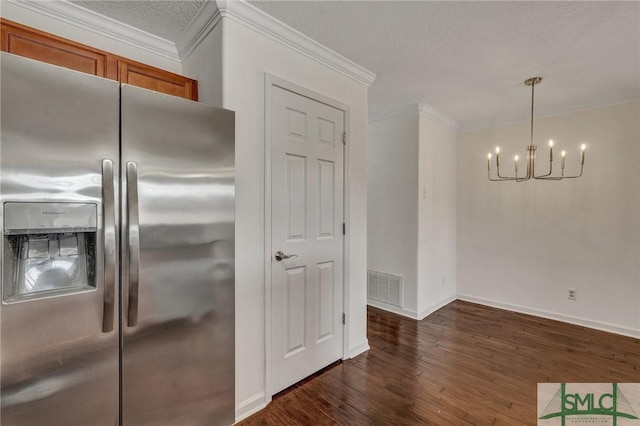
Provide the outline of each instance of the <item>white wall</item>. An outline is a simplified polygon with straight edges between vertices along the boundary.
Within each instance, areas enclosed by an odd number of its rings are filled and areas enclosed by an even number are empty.
[[[498,144],[502,147],[503,163],[511,167],[513,154],[524,156],[529,134],[529,123],[525,122],[465,133],[460,136],[458,155],[458,285],[461,298],[550,317],[640,337],[640,294],[639,277],[640,243],[640,199],[638,165],[640,161],[640,107],[638,102],[622,105],[535,120],[535,131],[540,160],[548,158],[547,141],[552,138],[556,143],[556,162],[561,149],[567,149],[568,174],[576,171],[579,143],[587,143],[585,172],[583,178],[557,182],[531,181],[523,183],[505,182],[489,182],[486,177],[486,154]],[[577,301],[567,300],[567,288],[577,288]]]
[[[391,112],[387,118],[380,118],[369,123],[368,206],[368,270],[404,276],[404,306],[400,308],[379,301],[369,300],[371,305],[419,320],[456,298],[456,167],[457,125],[424,103],[407,108],[398,113]]]
[[[416,107],[415,114],[407,115],[369,123],[368,162],[368,204],[367,217],[368,227],[367,254],[369,270],[401,276],[404,278],[404,309],[407,315],[415,317],[418,311],[418,203],[419,183],[418,179],[419,167],[419,118]],[[385,305],[375,305],[381,307]]]
[[[264,250],[265,214],[264,210],[265,74],[270,74],[326,96],[350,107],[350,121],[348,125],[348,174],[347,223],[349,244],[347,248],[347,279],[350,291],[346,299],[349,315],[347,322],[349,342],[348,353],[353,356],[368,348],[366,333],[366,233],[367,87],[229,18],[222,17],[223,85],[223,107],[236,111],[236,340],[236,391],[237,413],[239,417],[263,405],[268,397],[265,393],[265,309]]]
[[[222,47],[222,25],[217,25],[211,31],[189,55],[183,59],[182,67],[184,74],[198,81],[198,101],[217,107],[221,107],[223,103],[222,64],[223,60]]]
[[[421,319],[455,299],[457,291],[456,261],[457,257],[456,233],[457,185],[457,147],[458,131],[457,126],[448,119],[443,119],[426,111],[423,105],[420,111],[420,173],[419,177],[420,187],[418,192],[419,204],[418,277],[419,286],[417,318]]]

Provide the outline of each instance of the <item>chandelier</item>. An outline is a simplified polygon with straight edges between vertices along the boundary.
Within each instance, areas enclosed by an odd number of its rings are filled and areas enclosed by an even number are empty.
[[[488,179],[491,181],[511,181],[522,182],[530,179],[551,180],[558,180],[582,177],[585,159],[585,144],[581,145],[580,173],[576,175],[565,176],[566,156],[566,151],[561,151],[561,158],[560,173],[553,173],[553,163],[554,163],[553,150],[554,140],[549,140],[549,168],[547,174],[536,175],[536,154],[537,146],[533,144],[534,106],[534,87],[542,81],[542,77],[533,77],[523,82],[527,86],[531,86],[531,121],[530,144],[527,148],[526,163],[526,173],[520,177],[519,172],[519,155],[514,156],[514,168],[515,174],[511,176],[502,175],[500,169],[500,148],[496,146],[495,153],[496,177],[491,177],[492,154],[488,153]]]

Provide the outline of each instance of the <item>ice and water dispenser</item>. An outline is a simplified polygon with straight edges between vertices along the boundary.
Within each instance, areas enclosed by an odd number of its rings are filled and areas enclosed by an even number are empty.
[[[86,203],[34,203],[6,202],[4,206],[4,252],[2,285],[3,303],[11,303],[64,294],[92,290],[96,287],[96,252],[97,208],[96,204]]]

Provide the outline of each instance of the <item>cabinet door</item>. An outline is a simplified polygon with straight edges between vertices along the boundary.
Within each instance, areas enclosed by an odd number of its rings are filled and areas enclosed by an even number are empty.
[[[108,68],[109,59],[107,53],[42,32],[37,32],[30,28],[2,20],[1,33],[1,50],[10,53],[93,75],[115,79],[115,72],[109,73]]]
[[[182,97],[191,100],[197,101],[197,81],[189,78],[131,61],[123,59],[118,59],[118,79],[120,82],[148,89],[167,94]]]

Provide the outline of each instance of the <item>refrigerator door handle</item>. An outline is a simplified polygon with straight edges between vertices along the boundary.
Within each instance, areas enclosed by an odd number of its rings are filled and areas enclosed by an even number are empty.
[[[129,281],[129,296],[127,324],[130,327],[136,326],[138,319],[139,273],[139,261],[140,239],[139,225],[138,206],[137,164],[134,162],[127,162],[126,166],[127,182],[127,236],[129,252],[128,260],[129,264]]]
[[[114,330],[115,308],[116,254],[117,256],[116,243],[115,204],[114,175],[114,169],[112,160],[103,158],[102,163],[103,232],[104,244],[104,281],[103,324],[102,329],[103,333],[108,333]]]

